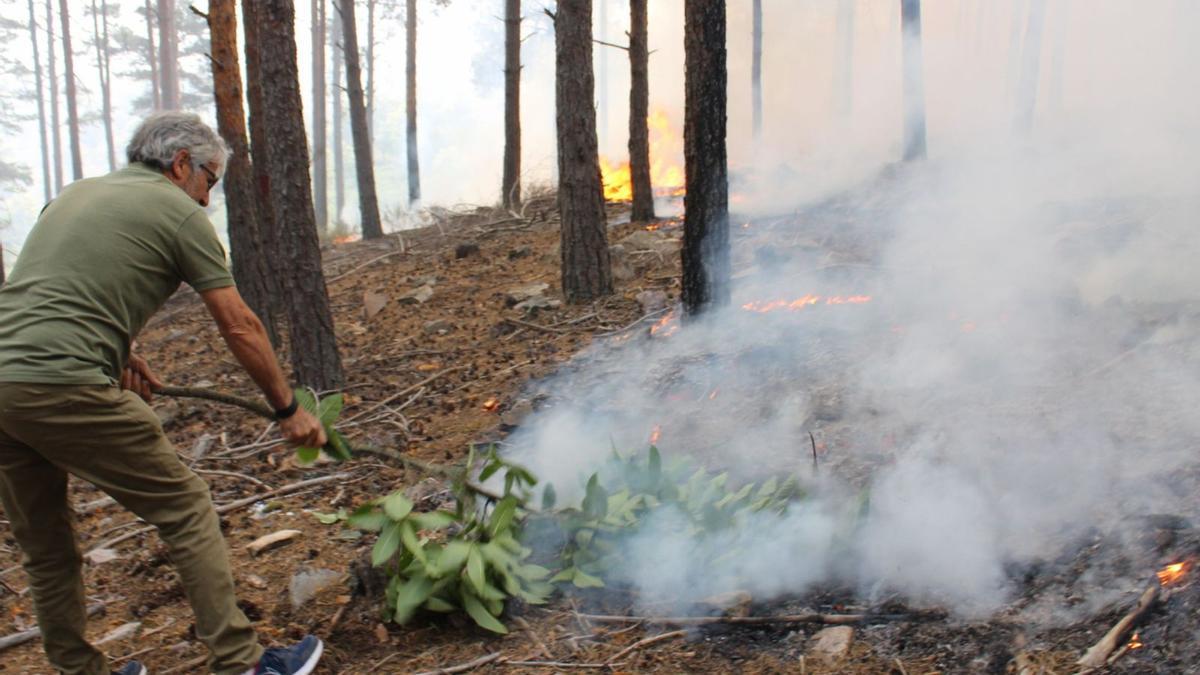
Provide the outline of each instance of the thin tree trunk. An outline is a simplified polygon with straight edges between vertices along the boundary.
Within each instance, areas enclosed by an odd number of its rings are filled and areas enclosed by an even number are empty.
[[[333,125],[333,137],[332,141],[334,165],[335,207],[334,221],[340,223],[345,203],[345,187],[343,145],[343,108],[342,99],[343,95],[342,82],[343,65],[342,60],[343,49],[340,43],[342,32],[340,11],[334,11],[331,36],[333,44],[332,55],[332,68],[333,84],[332,91]]]
[[[278,268],[283,260],[281,248],[278,238],[267,156],[267,141],[260,63],[258,33],[258,10],[261,0],[242,0],[243,31],[245,44],[246,70],[246,96],[251,157],[252,185],[259,242],[265,254],[264,259],[269,272],[267,285],[270,301],[267,305],[267,312],[272,313],[271,324],[274,328],[273,345],[277,348],[281,346],[280,334],[287,320],[281,316],[284,301]]]
[[[54,27],[54,20],[51,0],[46,0],[46,25],[48,37],[48,50],[49,84],[51,107],[51,135],[53,152],[54,184],[54,195],[62,190],[64,179],[62,161],[61,126],[59,107],[59,96],[58,79],[55,56],[56,46]]]
[[[410,209],[421,202],[417,136],[417,96],[416,73],[416,43],[417,29],[416,0],[407,0],[406,39],[406,129],[407,151],[408,202]]]
[[[108,58],[109,47],[108,40],[107,0],[98,8],[95,0],[92,0],[94,39],[96,52],[98,76],[100,82],[102,97],[102,114],[105,132],[106,147],[109,166],[109,171],[114,171],[116,167],[116,159],[113,135]]]
[[[728,178],[726,140],[727,86],[726,40],[726,4],[724,0],[685,0],[685,159],[686,187],[681,298],[686,315],[693,316],[729,303],[731,270],[728,204]]]
[[[505,139],[502,184],[502,204],[509,209],[519,209],[521,202],[521,141],[520,96],[521,71],[520,54],[521,50],[520,25],[522,20],[520,0],[505,0]]]
[[[837,24],[838,38],[837,37],[838,53],[834,85],[834,109],[839,118],[848,118],[853,110],[853,75],[855,28],[855,0],[839,0],[839,11]]]
[[[44,201],[49,202],[52,196],[51,183],[50,158],[46,128],[46,118],[43,80],[39,52],[39,43],[37,37],[37,23],[34,0],[28,0],[30,38],[32,47],[37,101],[39,137],[42,163]],[[2,267],[2,250],[0,250],[0,267]]]
[[[175,0],[158,0],[159,42],[159,68],[161,80],[161,97],[162,109],[175,110],[180,107],[180,89],[178,71],[178,41],[175,20]]]
[[[343,377],[323,271],[313,208],[298,70],[294,8],[291,0],[263,0],[257,9],[259,62],[267,139],[267,156],[272,202],[277,210],[275,223],[280,230],[277,237],[285,264],[279,277],[290,328],[290,354],[295,378],[303,385],[326,391],[341,388]],[[270,54],[272,58],[261,58],[261,54]]]
[[[606,50],[600,50],[596,57],[597,61],[595,69],[597,73],[596,91],[597,125],[597,131],[598,147],[601,139],[605,142],[609,141],[608,118],[608,62]],[[597,24],[599,28],[599,34],[598,39],[604,42],[610,42],[608,34],[607,0],[595,0],[598,7]]]
[[[278,343],[279,339],[270,310],[270,292],[268,281],[271,276],[255,210],[256,197],[254,191],[245,120],[242,102],[242,85],[237,43],[236,0],[209,0],[207,22],[210,30],[211,60],[218,131],[229,147],[230,153],[224,177],[224,189],[232,269],[238,289],[248,305],[261,319],[273,343]]]
[[[72,166],[73,180],[78,180],[83,177],[83,173],[78,114],[76,102],[76,89],[73,66],[73,53],[70,32],[70,24],[68,4],[68,0],[60,0],[60,16],[62,24],[62,41],[64,56],[64,79],[68,120],[68,127]]]
[[[3,244],[0,242],[0,286],[4,286],[3,285],[6,279]]]
[[[374,115],[375,109],[375,14],[376,0],[367,0],[367,7],[368,11],[367,26],[366,71],[366,107],[368,127],[371,143],[373,146],[375,135]]]
[[[1028,17],[1022,54],[1022,65],[1017,97],[1017,109],[1015,119],[1015,128],[1019,133],[1028,134],[1032,131],[1037,98],[1037,93],[1040,76],[1040,56],[1042,49],[1046,7],[1046,0],[1032,0]]]
[[[327,190],[326,120],[325,47],[326,25],[325,0],[312,0],[312,26],[311,33],[312,47],[313,111],[312,118],[314,193],[314,206],[318,231],[326,232],[328,223]]]
[[[383,234],[379,213],[374,176],[372,149],[367,122],[367,113],[364,101],[353,0],[342,0],[343,42],[345,50],[346,70],[352,133],[355,153],[355,161],[363,235],[364,239],[382,238]]]
[[[632,207],[631,220],[638,222],[652,221],[655,217],[653,192],[650,169],[648,120],[649,112],[648,59],[648,0],[630,0],[630,12],[629,53],[631,68],[631,81],[628,149],[630,160],[632,191]]]
[[[903,60],[904,138],[904,161],[923,159],[926,155],[926,134],[925,101],[923,81],[923,63],[921,33],[921,0],[902,0],[901,11]]]
[[[593,65],[591,0],[559,0],[555,22],[556,66],[556,115],[559,180],[558,201],[561,223],[561,281],[563,293],[568,302],[586,302],[612,293],[612,277],[601,178],[598,159]]]
[[[751,81],[753,138],[757,141],[761,139],[763,110],[762,95],[762,59],[763,25],[762,0],[753,0],[752,15],[752,66]]]
[[[162,110],[162,103],[161,83],[158,69],[158,62],[154,36],[155,32],[155,22],[156,12],[152,7],[150,0],[145,0],[145,9],[148,46],[147,61],[150,70],[152,89],[152,102],[154,110]]]

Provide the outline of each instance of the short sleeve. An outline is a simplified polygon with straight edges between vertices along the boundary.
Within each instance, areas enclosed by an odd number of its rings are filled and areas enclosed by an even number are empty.
[[[226,254],[213,226],[203,211],[197,210],[182,223],[176,235],[176,262],[184,282],[197,291],[202,291],[234,285],[234,281],[226,262]]]

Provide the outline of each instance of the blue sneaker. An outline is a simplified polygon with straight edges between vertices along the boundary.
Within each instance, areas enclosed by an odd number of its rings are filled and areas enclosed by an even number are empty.
[[[321,640],[312,635],[308,635],[298,643],[290,647],[269,648],[265,651],[254,671],[254,675],[307,675],[312,672],[319,661],[323,651],[323,644]]]
[[[119,671],[113,671],[113,675],[147,675],[148,671],[141,663],[135,660],[131,660],[124,665]]]

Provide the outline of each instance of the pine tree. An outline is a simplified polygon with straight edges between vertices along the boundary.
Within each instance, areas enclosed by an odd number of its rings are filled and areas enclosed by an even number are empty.
[[[314,204],[317,228],[321,232],[326,232],[328,223],[326,141],[326,102],[325,67],[326,5],[325,0],[312,0],[312,25],[311,29],[312,51],[312,103],[313,107],[312,118],[313,171],[314,189]]]
[[[343,36],[347,74],[347,95],[350,105],[351,126],[355,155],[355,160],[363,239],[382,238],[383,234],[379,213],[374,175],[373,154],[367,122],[367,115],[361,81],[354,0],[341,0]]]
[[[902,0],[901,11],[903,55],[903,78],[904,116],[903,120],[904,140],[904,161],[923,159],[926,155],[926,132],[925,101],[923,79],[923,62],[921,32],[921,0]]]
[[[520,114],[521,50],[520,25],[522,20],[520,0],[505,0],[505,140],[503,164],[501,201],[506,209],[519,209],[521,201],[521,131]]]
[[[650,170],[648,120],[649,113],[648,52],[648,0],[630,0],[631,18],[629,53],[631,68],[631,81],[628,148],[629,152],[632,189],[632,208],[631,219],[637,223],[654,220],[654,201]]]
[[[61,35],[64,60],[64,79],[68,120],[68,127],[73,179],[78,180],[83,177],[83,173],[78,111],[77,109],[75,76],[73,66],[73,51],[70,33],[70,24],[68,0],[60,0],[60,15],[62,31]]]

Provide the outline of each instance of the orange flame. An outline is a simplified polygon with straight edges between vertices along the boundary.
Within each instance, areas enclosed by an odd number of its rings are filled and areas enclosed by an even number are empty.
[[[1161,570],[1156,573],[1157,578],[1162,586],[1167,586],[1176,583],[1181,580],[1185,573],[1186,569],[1186,563],[1180,562],[1167,565]]]
[[[489,412],[493,412],[497,410],[499,406],[499,401],[494,398],[490,398],[484,402],[482,406],[483,410]]]
[[[661,425],[655,425],[650,435],[649,440],[650,445],[656,445],[661,437]]]
[[[657,337],[669,337],[678,331],[680,326],[674,310],[672,310],[650,328],[650,335]]]
[[[1127,646],[1127,649],[1132,650],[1140,649],[1144,647],[1144,643],[1140,639],[1139,633],[1135,632],[1131,637]]]
[[[683,152],[682,136],[671,126],[669,117],[663,109],[657,109],[648,116],[650,172],[653,189],[657,195],[678,196],[685,194],[685,171],[680,164]],[[630,162],[616,163],[601,155],[599,160],[606,201],[631,201],[633,196]]]
[[[349,243],[360,240],[360,235],[356,234],[349,234],[344,236],[334,237],[332,241],[334,245],[339,245]]]
[[[871,296],[860,295],[846,296],[824,296],[807,294],[802,297],[794,300],[754,301],[743,304],[742,308],[749,311],[764,313],[780,310],[793,311],[798,311],[810,306],[821,304],[830,305],[857,304],[864,304],[871,301]]]

